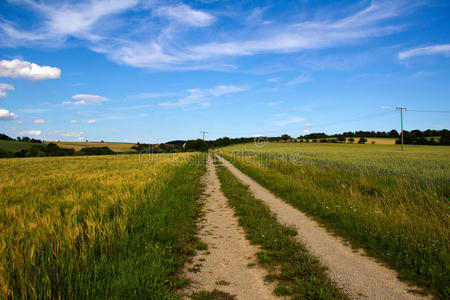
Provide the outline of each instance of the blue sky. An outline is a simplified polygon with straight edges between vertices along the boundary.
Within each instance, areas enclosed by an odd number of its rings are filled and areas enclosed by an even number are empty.
[[[88,140],[157,142],[201,137],[200,131],[209,131],[207,138],[288,134],[296,136],[311,132],[335,133],[352,130],[382,130],[399,129],[399,114],[394,107],[401,106],[414,110],[450,111],[450,3],[446,1],[312,1],[150,1],[129,0],[107,1],[50,1],[9,0],[0,2],[0,131],[12,136],[27,136],[49,140]],[[405,112],[405,130],[450,128],[450,114],[443,112],[411,112]]]

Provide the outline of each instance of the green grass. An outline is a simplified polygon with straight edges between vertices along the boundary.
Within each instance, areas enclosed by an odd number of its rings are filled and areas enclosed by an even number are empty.
[[[196,220],[200,209],[197,200],[201,191],[200,179],[204,169],[204,155],[196,154],[154,155],[152,160],[144,160],[135,155],[86,157],[4,159],[0,161],[0,248],[0,298],[29,299],[56,299],[60,298],[77,299],[177,299],[176,290],[187,283],[177,275],[179,271],[198,244]]]
[[[26,142],[16,141],[0,140],[0,149],[14,153],[22,150],[23,149],[28,149],[32,147],[33,146],[38,145],[40,145],[36,143],[32,143]]]
[[[298,233],[294,230],[278,223],[275,216],[271,213],[269,208],[260,201],[254,198],[248,188],[240,183],[230,172],[223,167],[218,167],[218,173],[221,183],[221,188],[239,218],[239,223],[245,230],[248,238],[252,243],[261,245],[262,249],[258,253],[258,262],[269,270],[268,280],[277,280],[276,294],[283,296],[289,296],[295,299],[348,299],[345,295],[329,280],[319,262],[308,254],[304,248],[292,238]]]
[[[398,146],[388,145],[299,144],[271,143],[262,148],[257,148],[251,144],[224,148],[226,158],[231,159],[238,168],[283,199],[311,216],[334,232],[348,240],[355,246],[365,248],[368,253],[387,263],[397,270],[401,277],[421,286],[435,295],[444,299],[448,298],[450,282],[449,274],[450,258],[448,254],[449,238],[450,158],[450,147],[426,146],[406,146],[405,151],[401,152]]]

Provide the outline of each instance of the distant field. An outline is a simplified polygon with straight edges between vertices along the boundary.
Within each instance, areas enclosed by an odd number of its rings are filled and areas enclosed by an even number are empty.
[[[130,148],[136,144],[132,143],[128,143],[110,142],[103,142],[105,143],[99,142],[53,142],[51,143],[56,143],[59,147],[68,148],[72,148],[76,150],[74,151],[78,151],[86,147],[104,147],[106,146],[115,152],[130,152],[136,151]],[[49,143],[51,142],[47,142],[45,143]]]
[[[28,149],[34,145],[40,145],[36,143],[32,143],[16,141],[0,140],[0,149],[12,152],[17,152],[22,150],[23,149]]]
[[[450,212],[450,147],[442,146],[419,146],[407,145],[402,152],[399,145],[373,144],[361,145],[351,144],[287,143],[271,143],[264,145],[252,144],[232,145],[219,150],[224,157],[230,160],[245,173],[294,206],[314,217],[321,223],[357,246],[362,246],[368,253],[381,259],[398,270],[401,276],[430,289],[437,296],[448,299],[450,293],[449,286],[450,258],[448,254],[450,230],[449,216]]]
[[[136,155],[83,157],[5,158],[0,161],[0,299],[110,299],[123,298],[144,299],[177,299],[175,292],[184,282],[176,276],[196,245],[196,218],[199,208],[197,200],[201,191],[200,178],[203,173],[204,155],[196,153],[146,156],[144,160]]]

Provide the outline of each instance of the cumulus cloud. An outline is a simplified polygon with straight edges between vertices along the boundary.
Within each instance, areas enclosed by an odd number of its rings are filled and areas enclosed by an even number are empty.
[[[102,103],[103,102],[110,101],[110,99],[102,96],[97,95],[83,94],[78,94],[70,97],[76,101],[64,101],[63,104],[74,105],[98,105]]]
[[[398,58],[401,60],[407,59],[415,56],[432,55],[442,54],[448,56],[450,56],[450,44],[442,44],[440,45],[436,45],[424,47],[420,47],[404,51],[398,53]]]
[[[193,9],[187,5],[183,4],[179,4],[174,6],[166,6],[160,7],[156,9],[156,14],[167,18],[172,21],[191,26],[196,27],[201,27],[208,26],[214,23],[215,19],[214,16],[203,11]]]
[[[245,89],[241,87],[232,85],[220,85],[210,89],[188,89],[188,95],[182,98],[177,101],[160,103],[160,106],[182,106],[193,105],[193,104],[201,106],[206,107],[210,105],[210,99],[214,97],[218,97],[244,91]]]
[[[17,115],[5,109],[0,109],[0,121],[7,121],[12,120],[17,118]]]
[[[39,119],[35,119],[33,122],[33,123],[38,124],[44,124],[45,122],[45,120]]]
[[[59,79],[61,74],[61,70],[57,67],[45,66],[41,66],[34,63],[24,61],[17,59],[7,61],[9,60],[0,60],[0,77],[19,78],[23,78],[27,80],[34,81],[49,79]]]
[[[30,130],[26,131],[23,131],[18,134],[25,135],[32,135],[37,136],[41,135],[42,131],[41,133],[41,130]]]
[[[70,123],[73,124],[77,123],[77,120],[70,120]]]
[[[93,119],[89,120],[86,122],[89,124],[93,124],[97,122],[97,120]]]
[[[13,90],[15,89],[14,86],[13,86],[9,84],[4,83],[0,83],[0,99],[1,97],[5,97],[7,96],[7,92],[5,92],[9,90]]]

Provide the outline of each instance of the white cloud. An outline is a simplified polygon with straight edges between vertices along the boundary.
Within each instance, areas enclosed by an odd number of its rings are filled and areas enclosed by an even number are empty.
[[[235,67],[226,59],[263,53],[287,53],[352,45],[359,41],[372,37],[389,35],[404,30],[404,26],[390,24],[389,20],[404,16],[410,8],[416,6],[408,1],[362,1],[363,8],[355,12],[354,7],[343,9],[344,16],[339,18],[325,11],[313,16],[321,16],[296,22],[281,20],[273,20],[273,22],[263,22],[264,26],[254,26],[253,22],[242,24],[243,28],[227,27],[234,22],[221,22],[220,34],[213,34],[207,26],[215,23],[216,17],[206,12],[194,9],[184,4],[158,6],[160,2],[154,1],[138,4],[139,0],[109,0],[65,1],[61,4],[16,0],[14,4],[22,5],[35,13],[37,21],[33,29],[22,29],[12,21],[0,19],[0,45],[18,45],[31,47],[37,43],[41,43],[50,47],[60,46],[71,37],[81,40],[89,49],[104,54],[110,59],[120,64],[147,69],[183,70],[190,69],[229,69]],[[170,19],[169,25],[156,21],[151,17],[138,17],[120,14],[132,9],[145,14],[147,10],[151,9],[154,15]],[[188,31],[195,27],[195,39]]]
[[[206,107],[210,105],[210,99],[213,97],[218,97],[244,91],[244,88],[238,86],[230,85],[220,85],[210,89],[189,89],[187,92],[190,94],[174,102],[166,102],[160,103],[160,106],[182,106],[193,105],[193,104],[201,106]]]
[[[156,14],[167,18],[172,21],[183,24],[195,27],[200,27],[209,26],[213,24],[216,18],[212,15],[202,11],[193,9],[187,5],[183,4],[179,4],[174,6],[166,6],[160,7],[156,9]]]
[[[15,23],[8,21],[0,22],[0,33],[2,30],[5,36],[10,38],[4,42],[10,45],[23,45],[30,42],[48,42],[52,45],[64,42],[68,35],[91,41],[97,41],[102,39],[101,34],[97,33],[96,30],[100,20],[104,20],[106,17],[123,12],[137,5],[139,0],[94,0],[56,3],[52,1],[49,3],[20,0],[14,2],[17,4],[22,4],[25,8],[34,12],[40,16],[40,22],[36,22],[33,30],[28,31],[17,29]]]
[[[86,122],[89,124],[93,124],[97,122],[97,120],[93,119],[89,120]]]
[[[0,121],[7,121],[12,120],[18,117],[17,116],[17,115],[4,109],[0,109]]]
[[[13,86],[9,84],[4,83],[0,83],[0,99],[1,97],[5,97],[7,96],[7,92],[5,92],[9,90],[13,90],[15,89],[14,86]]]
[[[74,105],[97,105],[102,103],[103,102],[110,101],[110,99],[102,96],[97,95],[83,94],[78,94],[71,97],[73,99],[77,101],[64,101],[63,104]]]
[[[313,125],[310,123],[305,123],[304,125],[307,127],[311,127]]]
[[[84,134],[84,132],[71,132],[67,133],[57,133],[62,137],[74,137],[78,138],[83,136]]]
[[[45,120],[39,119],[37,119],[32,122],[36,124],[41,124],[45,123]]]
[[[280,101],[271,101],[273,102],[269,102],[268,105],[269,106],[271,107],[276,106],[284,102]]]
[[[305,119],[297,117],[292,117],[282,120],[278,121],[274,124],[277,126],[285,126],[291,124],[304,122],[305,120]]]
[[[385,1],[381,2],[372,2],[365,8],[340,19],[326,18],[327,14],[320,20],[287,23],[275,22],[266,26],[246,27],[238,31],[234,30],[215,36],[207,35],[209,40],[197,39],[193,41],[185,39],[181,34],[169,26],[163,28],[156,38],[131,39],[127,38],[117,42],[91,46],[94,51],[106,54],[110,59],[118,63],[142,68],[155,69],[183,70],[202,69],[229,69],[235,67],[226,63],[225,59],[240,56],[248,56],[263,53],[289,53],[315,49],[322,49],[350,45],[367,38],[388,35],[401,31],[404,27],[387,24],[389,20],[402,15],[413,5],[402,1]]]
[[[401,60],[407,59],[415,56],[432,55],[442,54],[448,56],[450,56],[450,44],[443,44],[439,45],[436,45],[416,48],[404,51],[398,53],[398,58]]]
[[[310,133],[310,130],[304,129],[306,130],[302,130],[302,134],[303,133],[307,134]]]
[[[392,107],[390,106],[386,106],[385,105],[381,106],[381,109],[384,110],[392,110]]]
[[[24,61],[17,59],[7,61],[9,60],[0,60],[0,77],[23,78],[27,80],[34,81],[49,79],[59,79],[61,74],[61,70],[56,67],[44,66],[40,66],[34,63]]]
[[[20,111],[27,113],[42,113],[48,111],[48,109],[42,109],[38,108],[36,109],[30,108],[32,109],[20,109]]]
[[[127,98],[132,99],[150,99],[168,97],[173,96],[176,94],[174,93],[139,93],[141,94],[136,94],[128,96]]]
[[[70,123],[73,124],[77,123],[77,120],[70,120]]]
[[[30,130],[26,131],[23,131],[18,134],[25,135],[32,135],[37,136],[41,135],[42,131],[41,133],[41,130]]]
[[[273,78],[269,78],[265,81],[275,83],[281,81],[281,78],[277,77],[271,77]]]
[[[290,81],[291,82],[286,83],[286,85],[293,85],[306,83],[312,81],[312,78],[308,73],[304,72],[302,74]]]

